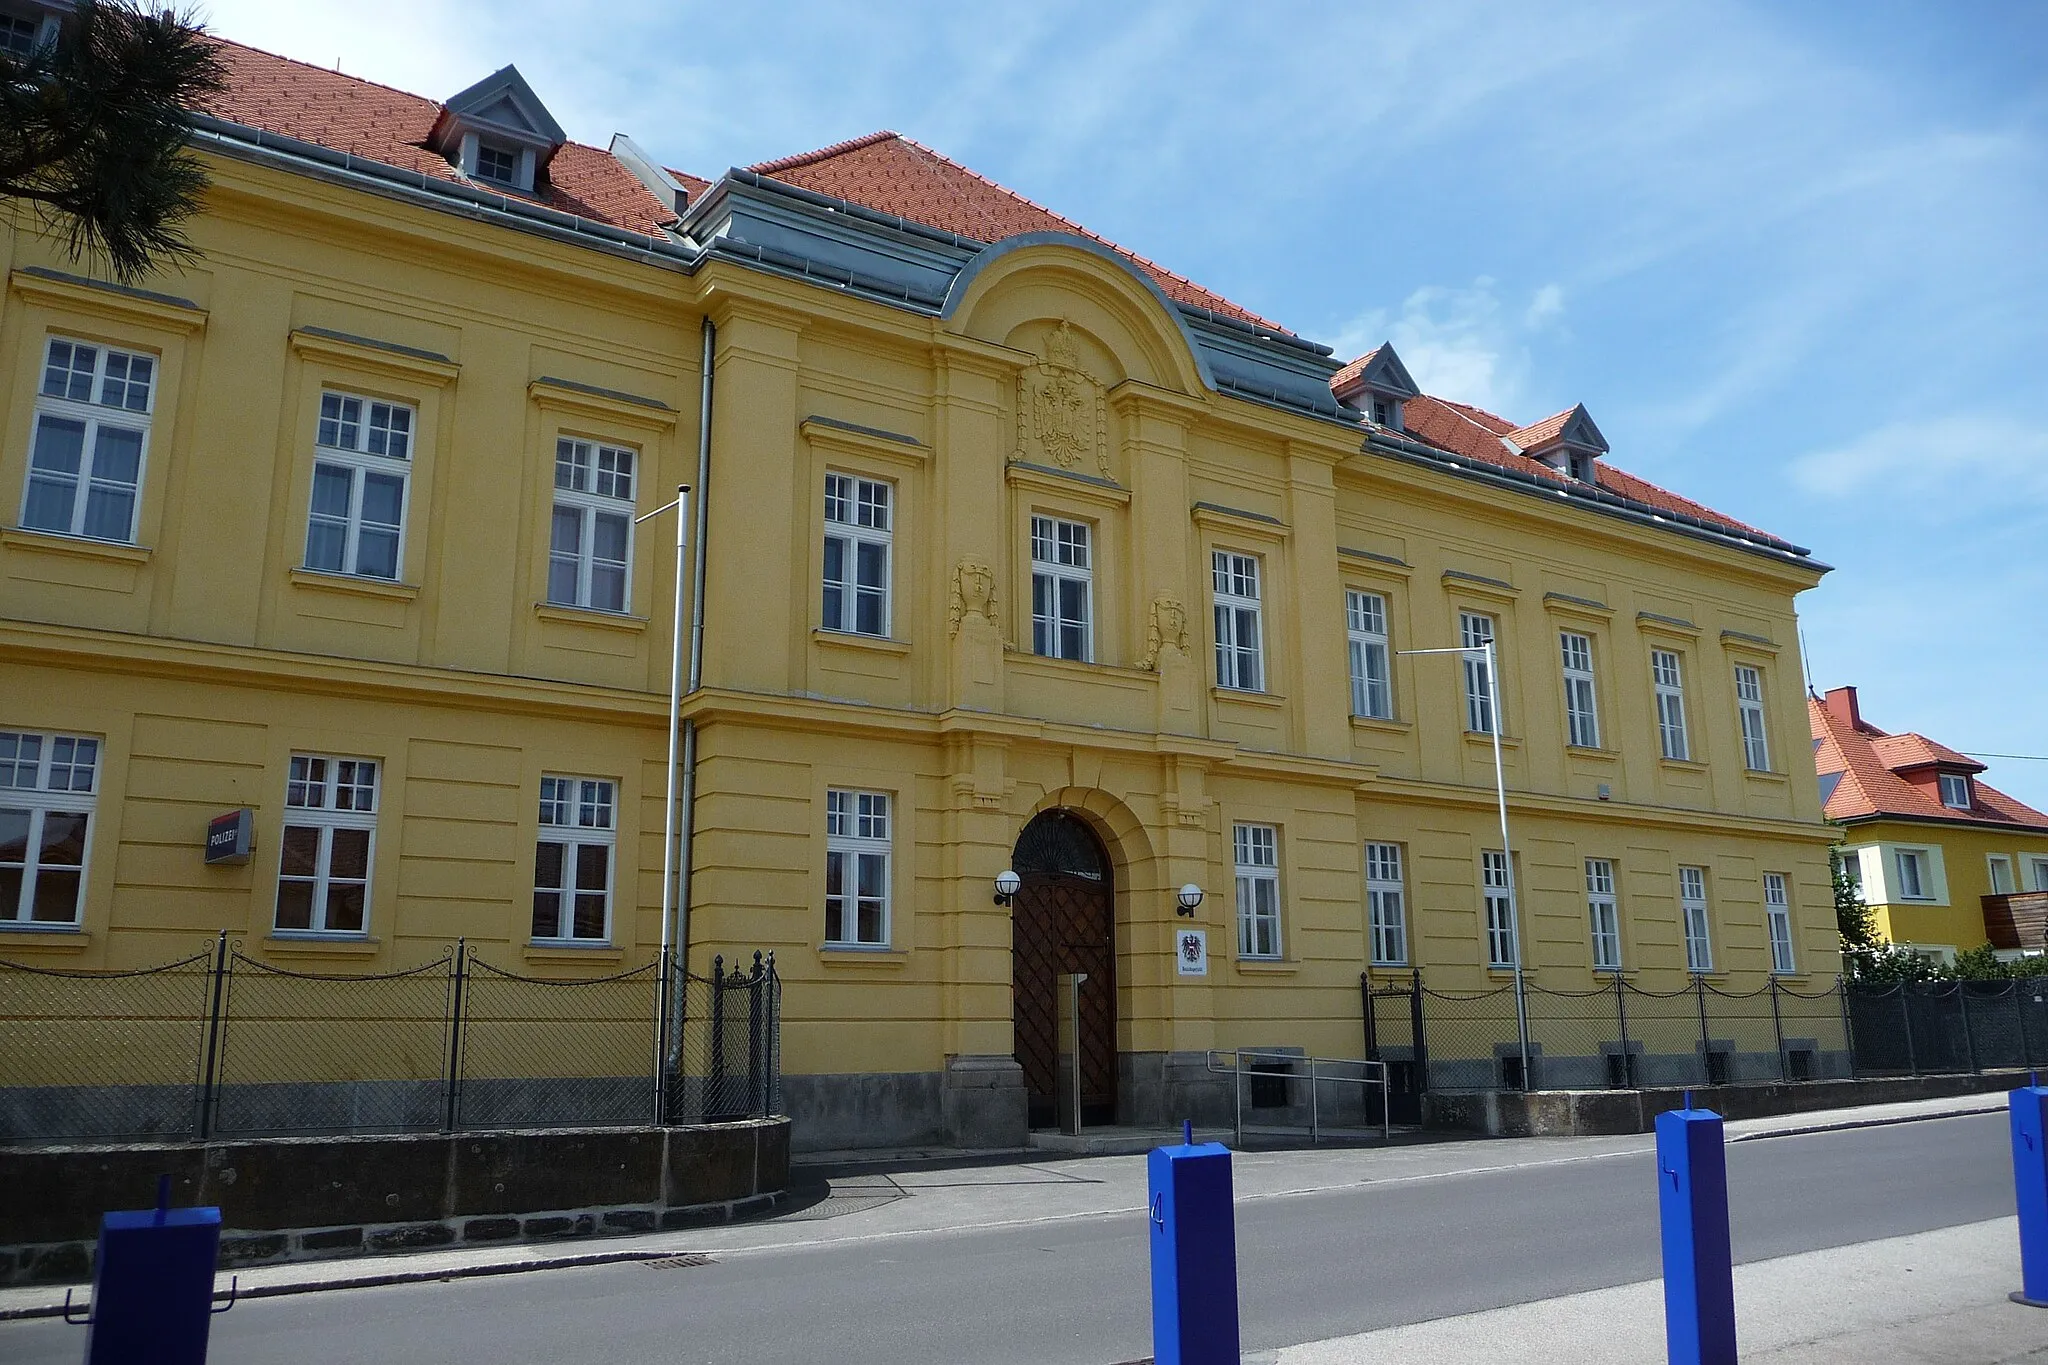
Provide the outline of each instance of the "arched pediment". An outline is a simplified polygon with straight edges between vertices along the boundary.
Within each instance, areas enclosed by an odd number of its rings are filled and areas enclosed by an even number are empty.
[[[1102,377],[1112,384],[1128,377],[1159,388],[1194,393],[1217,388],[1208,364],[1176,306],[1153,281],[1119,255],[1090,238],[1071,233],[1045,232],[1012,236],[978,253],[952,282],[940,316],[952,331],[1003,345],[1029,323],[1063,319],[1098,342],[1111,359],[1116,372]]]

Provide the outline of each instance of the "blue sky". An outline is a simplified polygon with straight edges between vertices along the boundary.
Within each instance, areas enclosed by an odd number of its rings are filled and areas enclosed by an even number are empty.
[[[599,144],[623,130],[669,163],[703,175],[890,127],[1350,357],[1390,336],[1423,387],[1528,421],[1584,401],[1626,468],[1809,547],[1838,570],[1800,601],[1815,685],[1858,684],[1868,718],[1964,749],[2048,756],[2048,403],[2048,75],[2048,7],[2037,3],[1655,4],[1336,4],[740,5],[618,0],[595,23],[563,22],[566,7],[513,0],[211,0],[205,9],[220,34],[438,98],[514,61],[574,138]],[[1991,760],[1991,783],[2048,809],[2048,764]]]

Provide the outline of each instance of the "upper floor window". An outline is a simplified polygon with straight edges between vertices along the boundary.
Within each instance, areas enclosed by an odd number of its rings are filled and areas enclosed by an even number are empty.
[[[1477,652],[1496,639],[1493,617],[1474,613],[1460,613],[1461,647],[1468,652],[1462,657],[1467,713],[1467,731],[1489,735],[1494,732],[1496,721],[1496,705],[1493,672],[1487,655]]]
[[[1678,870],[1679,898],[1681,909],[1688,971],[1696,974],[1710,972],[1712,968],[1705,869],[1692,866],[1680,866]]]
[[[1221,550],[1212,551],[1212,583],[1214,599],[1216,670],[1217,686],[1247,691],[1264,691],[1260,593],[1260,562],[1258,557]]]
[[[1584,862],[1592,948],[1594,970],[1617,971],[1621,969],[1621,942],[1613,865],[1608,859],[1588,859]]]
[[[13,15],[0,14],[0,53],[19,61],[26,61],[33,56],[40,27],[34,19]]]
[[[1349,590],[1346,595],[1352,713],[1359,717],[1391,719],[1390,651],[1386,599],[1379,594]]]
[[[1280,902],[1276,826],[1257,824],[1235,824],[1233,831],[1238,932],[1238,956],[1245,958],[1278,958],[1281,953]]]
[[[1753,771],[1769,771],[1769,758],[1766,740],[1762,682],[1759,669],[1748,666],[1736,666],[1735,681],[1744,747],[1746,767]]]
[[[532,938],[538,941],[554,940],[596,943],[609,942],[616,826],[616,786],[610,780],[547,776],[541,779],[533,897]]]
[[[2035,891],[2048,892],[2048,858],[2040,857],[2030,857],[2025,860],[2028,871],[2029,889]]]
[[[1859,849],[1842,849],[1838,856],[1842,874],[1852,892],[1860,898],[1863,894],[1862,858]]]
[[[509,186],[517,185],[520,156],[518,150],[481,141],[478,145],[476,157],[476,177]]]
[[[96,802],[100,740],[86,737],[0,730],[0,925],[75,925],[81,922],[86,862]]]
[[[833,790],[827,791],[826,945],[846,947],[885,947],[890,941],[890,866],[891,862],[890,795],[880,792]]]
[[[1681,658],[1676,652],[1653,650],[1651,656],[1653,686],[1656,702],[1662,756],[1667,759],[1686,760],[1690,757],[1684,705]]]
[[[1599,748],[1599,738],[1593,667],[1592,642],[1587,635],[1563,631],[1560,635],[1563,679],[1570,745],[1578,747]]]
[[[548,602],[560,605],[623,613],[630,603],[630,575],[636,454],[632,449],[561,436],[557,444],[548,577]]]
[[[1031,518],[1033,649],[1040,656],[1085,661],[1092,660],[1092,572],[1091,527],[1084,523],[1036,515]]]
[[[329,391],[322,395],[305,557],[307,569],[392,580],[399,576],[414,424],[413,410],[407,406]]]
[[[1366,848],[1366,875],[1372,960],[1375,965],[1401,965],[1407,962],[1405,927],[1405,900],[1401,846],[1389,843],[1367,843]]]
[[[1965,775],[1942,773],[1938,777],[1941,802],[1946,807],[1967,811],[1972,807],[1970,778]]]
[[[1927,870],[1927,854],[1922,850],[1900,849],[1895,854],[1899,895],[1903,899],[1934,899]]]
[[[277,931],[360,934],[366,931],[376,816],[378,764],[373,760],[295,754],[290,758],[274,922]]]
[[[2013,865],[2009,856],[2001,854],[1991,854],[1986,856],[1991,895],[2011,895],[2016,890],[2013,872]]]
[[[892,539],[892,485],[884,482],[831,472],[825,476],[825,522],[822,627],[829,630],[885,637],[890,634],[890,594]]]
[[[1767,928],[1772,954],[1772,971],[1776,974],[1789,974],[1795,970],[1794,948],[1786,877],[1782,873],[1766,872],[1763,878]]]
[[[47,344],[20,520],[24,528],[122,543],[134,541],[156,375],[154,357],[78,341],[51,338]]]
[[[1485,928],[1489,967],[1510,968],[1515,964],[1517,948],[1509,862],[1505,851],[1484,850],[1480,855],[1485,918]]]

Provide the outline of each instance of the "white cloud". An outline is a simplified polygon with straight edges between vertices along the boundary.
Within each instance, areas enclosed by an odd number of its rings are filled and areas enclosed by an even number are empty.
[[[1564,310],[1564,291],[1562,286],[1553,282],[1541,286],[1534,294],[1523,318],[1524,328],[1535,330],[1562,316]]]
[[[1910,519],[1971,520],[1997,517],[2006,510],[2039,518],[2048,502],[2048,428],[1993,414],[1962,414],[1886,424],[1843,445],[1800,455],[1789,466],[1795,483],[1806,492],[1824,497],[1870,500]]]
[[[1559,318],[1565,310],[1561,285],[1544,284],[1519,314],[1503,305],[1494,279],[1482,275],[1465,287],[1426,286],[1410,293],[1396,313],[1382,307],[1356,316],[1340,328],[1333,346],[1339,359],[1352,359],[1389,339],[1423,391],[1510,415],[1522,399],[1532,362],[1526,336]]]

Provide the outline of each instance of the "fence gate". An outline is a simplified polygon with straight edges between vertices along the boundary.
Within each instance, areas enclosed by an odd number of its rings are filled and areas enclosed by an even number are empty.
[[[1427,1063],[1422,1016],[1422,992],[1420,971],[1415,971],[1406,982],[1387,978],[1376,985],[1369,974],[1360,974],[1367,1060],[1387,1065],[1387,1112],[1384,1116],[1370,1113],[1380,1102],[1377,1090],[1366,1089],[1369,1117],[1396,1124],[1413,1125],[1421,1124],[1421,1096],[1427,1088]]]

